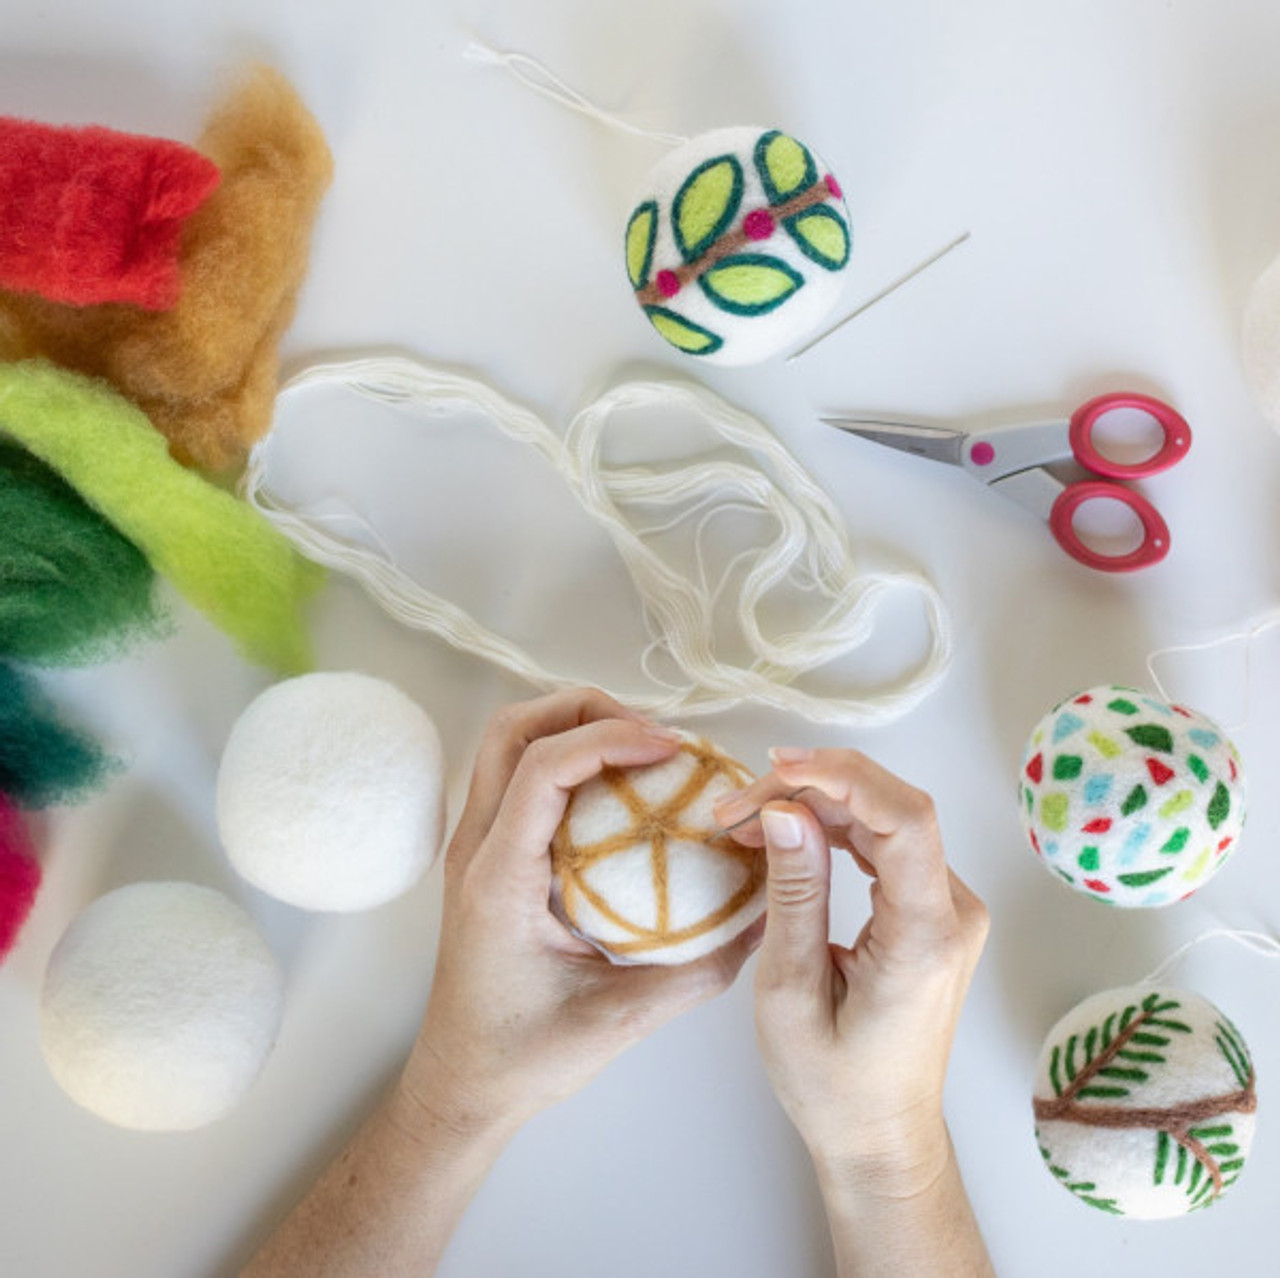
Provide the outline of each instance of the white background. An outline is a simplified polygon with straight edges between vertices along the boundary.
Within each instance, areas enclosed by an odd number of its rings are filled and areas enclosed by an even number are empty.
[[[338,165],[287,355],[388,344],[479,373],[558,424],[606,387],[635,372],[693,374],[769,422],[837,500],[865,563],[919,568],[938,582],[957,623],[957,661],[939,693],[893,727],[849,733],[746,707],[703,726],[756,768],[770,743],[852,743],[935,794],[953,864],[989,903],[995,923],[951,1063],[951,1128],[998,1271],[1007,1275],[1258,1273],[1273,1268],[1280,1134],[1271,1112],[1280,1062],[1276,968],[1221,941],[1198,949],[1174,975],[1233,1016],[1254,1048],[1262,1093],[1257,1145],[1242,1180],[1223,1203],[1186,1221],[1140,1226],[1089,1212],[1044,1173],[1030,1130],[1029,1079],[1043,1033],[1082,996],[1144,975],[1181,941],[1214,924],[1276,929],[1280,633],[1258,643],[1241,746],[1252,782],[1250,823],[1239,856],[1193,900],[1160,914],[1113,913],[1060,887],[1024,847],[1013,796],[1021,745],[1032,723],[1059,698],[1098,681],[1144,682],[1148,650],[1218,635],[1270,608],[1275,596],[1280,447],[1249,400],[1239,369],[1239,326],[1249,285],[1280,247],[1280,9],[1268,0],[905,0],[892,4],[712,0],[484,2],[5,0],[0,11],[0,111],[195,139],[224,70],[255,54],[283,68],[322,121]],[[357,917],[305,916],[239,885],[220,856],[212,821],[215,763],[231,722],[267,680],[200,618],[183,609],[180,635],[121,664],[53,678],[55,692],[132,764],[107,792],[47,823],[47,882],[23,941],[0,975],[0,1273],[22,1278],[206,1275],[232,1271],[359,1120],[408,1048],[430,982],[439,906],[439,870],[399,902]],[[518,1136],[470,1210],[441,1270],[449,1276],[829,1275],[832,1261],[810,1167],[766,1086],[753,1045],[749,978],[727,996],[660,1033]],[[686,134],[736,122],[779,126],[812,143],[840,176],[854,221],[855,253],[842,305],[851,306],[964,229],[970,243],[796,364],[703,372],[656,340],[627,295],[620,244],[631,191],[662,148],[605,130],[460,57],[471,36],[537,55],[588,95],[642,125]],[[322,393],[288,410],[273,480],[290,497],[340,496],[370,518],[407,568],[552,664],[619,688],[634,687],[643,625],[618,559],[542,464],[475,417],[424,425]],[[231,1118],[196,1134],[148,1137],[113,1129],[76,1108],[47,1076],[36,1041],[38,991],[47,955],[73,913],[107,889],[144,878],[183,878],[219,886],[247,904],[288,969],[289,997],[281,1039],[258,1084]],[[1167,395],[1191,420],[1196,444],[1186,464],[1145,486],[1173,528],[1174,551],[1162,567],[1121,580],[1078,569],[1033,519],[954,472],[829,433],[818,412],[854,407],[943,418],[1061,409],[1120,385]],[[483,720],[527,688],[382,618],[354,587],[336,582],[314,611],[320,663],[394,679],[433,714],[447,744],[455,812]],[[1240,647],[1164,664],[1173,693],[1231,723],[1245,716]],[[920,640],[910,608],[887,614],[871,665],[888,670]],[[840,872],[834,932],[847,940],[866,912],[856,872]]]

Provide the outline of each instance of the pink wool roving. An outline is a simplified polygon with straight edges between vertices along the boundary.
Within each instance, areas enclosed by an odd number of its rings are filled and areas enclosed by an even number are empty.
[[[0,795],[0,962],[11,951],[32,908],[41,879],[41,868],[35,857],[30,836],[22,816],[5,796]]]

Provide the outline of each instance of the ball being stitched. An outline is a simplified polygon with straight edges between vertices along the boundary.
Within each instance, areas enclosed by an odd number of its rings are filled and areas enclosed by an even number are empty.
[[[441,846],[445,814],[442,746],[437,731],[425,711],[392,684],[363,674],[326,672],[302,676],[274,685],[252,702],[234,726],[224,751],[217,780],[217,821],[223,845],[234,868],[253,885],[290,904],[311,910],[356,911],[383,904],[409,889],[431,865]]]
[[[259,1074],[278,1032],[283,1006],[283,977],[278,963],[244,911],[218,891],[187,883],[136,883],[104,895],[74,918],[52,953],[44,980],[40,1013],[40,1044],[53,1077],[74,1101],[113,1124],[143,1131],[181,1131],[200,1127],[230,1112]]]
[[[626,269],[637,300],[656,331],[675,348],[713,364],[736,365],[758,362],[794,345],[828,313],[839,295],[852,246],[849,218],[839,183],[813,151],[783,132],[753,127],[733,127],[700,134],[666,156],[648,174],[628,220],[624,244]]]
[[[1245,1041],[1230,1020],[1209,1001],[1187,991],[1142,986],[1109,990],[1085,999],[1052,1027],[1039,1060],[1033,1102],[1036,1135],[1042,1157],[1055,1179],[1088,1205],[1111,1214],[1151,1219],[1172,1217],[1213,1205],[1239,1176],[1252,1143],[1257,1100],[1254,1070]]]
[[[1162,906],[1181,900],[1205,884],[1222,867],[1240,837],[1245,815],[1244,784],[1238,752],[1221,728],[1205,716],[1134,689],[1103,684],[1057,705],[1034,727],[1022,759],[1020,811],[1032,847],[1049,869],[1073,888],[1108,903],[1128,907]]]
[[[766,871],[763,851],[742,847],[730,835],[719,835],[712,808],[718,799],[750,782],[750,772],[706,740],[688,736],[671,758],[651,766],[609,769],[575,789],[552,845],[553,908],[572,930],[616,961],[671,965],[692,961],[728,943],[764,912]]]

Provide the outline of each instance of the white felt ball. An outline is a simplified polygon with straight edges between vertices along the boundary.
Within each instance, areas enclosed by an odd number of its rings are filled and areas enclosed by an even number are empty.
[[[572,929],[616,961],[674,965],[691,961],[724,946],[764,912],[766,871],[763,851],[743,847],[729,836],[719,836],[712,808],[718,799],[750,781],[748,771],[704,739],[689,737],[670,759],[651,766],[628,769],[610,768],[575,790],[551,848],[554,877],[553,908]]]
[[[1054,1026],[1045,1041],[1038,1068],[1033,1101],[1037,1140],[1051,1175],[1088,1205],[1109,1213],[1147,1219],[1171,1217],[1211,1205],[1237,1180],[1251,1146],[1255,1127],[1256,1085],[1250,1054],[1238,1030],[1224,1014],[1202,997],[1185,991],[1145,986],[1109,990],[1084,1000]]]
[[[1121,685],[1103,685],[1086,690],[1055,707],[1033,728],[1021,762],[1021,813],[1031,846],[1050,870],[1075,889],[1110,904],[1133,907],[1163,906],[1183,899],[1216,875],[1237,845],[1245,819],[1245,786],[1238,754],[1223,730],[1209,718],[1185,707]]]
[[[255,699],[236,722],[223,753],[217,784],[217,819],[222,842],[235,869],[258,888],[291,904],[312,910],[353,911],[380,905],[409,889],[432,863],[440,848],[444,823],[443,757],[439,736],[431,720],[419,706],[391,684],[361,673],[314,673],[277,684]]]
[[[779,130],[736,126],[701,134],[672,151],[650,171],[632,206],[625,233],[626,270],[638,302],[657,332],[674,346],[711,364],[738,365],[758,362],[795,345],[828,313],[840,294],[851,248],[850,221],[838,181],[809,147]]]
[[[1272,426],[1280,430],[1280,256],[1267,267],[1254,286],[1246,305],[1242,337],[1242,354],[1246,379],[1258,405]]]
[[[51,954],[43,986],[40,1022],[41,1048],[54,1078],[74,1101],[115,1125],[145,1131],[189,1131],[220,1118],[234,1107],[258,1075],[275,1040],[283,1011],[283,977],[278,963],[244,911],[218,891],[186,883],[152,881],[114,890],[90,905],[75,918]]]

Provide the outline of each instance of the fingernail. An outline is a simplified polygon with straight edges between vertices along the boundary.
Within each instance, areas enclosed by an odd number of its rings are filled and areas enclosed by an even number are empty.
[[[768,751],[771,762],[776,766],[782,766],[806,762],[812,759],[814,753],[811,749],[792,747],[774,747]]]
[[[768,841],[777,848],[788,850],[799,848],[803,844],[804,830],[802,822],[794,813],[767,808],[762,813],[762,820]]]
[[[673,743],[683,740],[683,735],[678,731],[655,723],[646,726],[646,730],[650,736],[659,741]]]
[[[717,798],[713,804],[713,810],[718,813],[723,810],[729,810],[741,805],[746,790],[740,788],[725,793]]]

